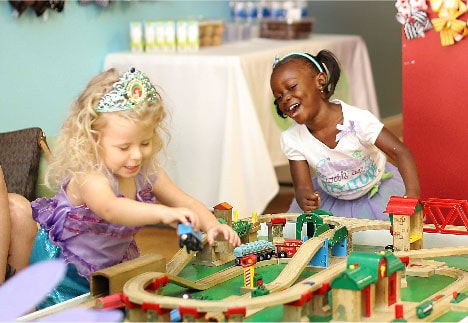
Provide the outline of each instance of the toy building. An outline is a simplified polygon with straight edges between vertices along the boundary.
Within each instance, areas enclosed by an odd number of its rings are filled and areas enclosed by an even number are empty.
[[[239,219],[237,210],[234,210],[234,214],[233,217],[234,219],[232,223],[232,227],[237,233],[240,238],[242,243],[246,243],[256,241],[258,236],[258,231],[260,231],[261,227],[258,217],[256,212],[252,212],[252,216],[250,220],[248,219]]]
[[[375,254],[356,252],[351,253],[347,260],[347,269],[335,278],[331,283],[332,291],[332,313],[334,321],[362,321],[362,317],[369,317],[373,315],[376,308],[386,308],[400,301],[401,293],[401,273],[405,267],[403,263],[391,251],[382,251],[381,253]]]
[[[422,207],[418,198],[392,196],[390,199],[384,212],[389,214],[392,226],[391,230],[393,235],[393,245],[394,251],[405,251],[422,249],[423,245],[422,235],[423,231],[423,218]]]
[[[272,218],[270,222],[267,223],[268,231],[268,240],[274,242],[272,243],[283,242],[284,240],[284,228],[286,224],[286,218],[282,217],[283,218]]]
[[[214,211],[214,214],[217,219],[222,219],[227,225],[232,226],[233,207],[228,203],[227,202],[223,202],[213,207]]]
[[[249,229],[246,237],[246,241],[249,242],[256,241],[258,236],[258,231],[260,231],[261,227],[260,223],[258,219],[257,213],[254,211],[253,213],[252,211],[251,224],[250,229]]]
[[[205,244],[201,251],[197,252],[195,260],[195,263],[210,266],[219,266],[233,260],[234,257],[232,255],[233,247],[226,241],[221,237],[219,237],[212,246]],[[232,211],[233,207],[228,202],[224,202],[214,206],[214,214],[218,221],[228,224],[230,227],[232,224]]]

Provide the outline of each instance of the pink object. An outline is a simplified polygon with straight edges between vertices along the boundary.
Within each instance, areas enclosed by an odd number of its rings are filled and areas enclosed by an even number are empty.
[[[0,312],[0,322],[10,322],[14,321],[19,317],[31,311],[35,306],[41,302],[54,287],[58,285],[65,275],[66,271],[66,266],[62,261],[56,260],[50,260],[37,263],[19,272],[0,286],[0,304],[2,304]],[[47,316],[36,321],[53,322],[119,322],[123,321],[123,312],[116,310],[95,310],[84,308],[74,308]]]
[[[46,261],[35,264],[19,272],[14,276],[5,282],[0,288],[0,304],[2,304],[2,309],[0,312],[0,321],[4,322],[9,321],[13,321],[17,318],[25,314],[31,310],[44,299],[51,290],[61,281],[65,274],[66,270],[66,266],[62,261],[55,260],[53,261]]]

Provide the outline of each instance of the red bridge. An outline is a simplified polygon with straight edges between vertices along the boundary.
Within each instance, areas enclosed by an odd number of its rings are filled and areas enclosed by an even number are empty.
[[[433,233],[449,234],[468,235],[468,201],[466,200],[445,199],[433,198],[428,198],[430,199],[420,201],[422,205],[425,223],[432,223],[435,227],[424,227],[423,231]],[[464,225],[465,230],[461,229]]]

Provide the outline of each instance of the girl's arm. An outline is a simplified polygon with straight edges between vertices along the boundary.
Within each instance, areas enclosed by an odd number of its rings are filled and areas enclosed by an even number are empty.
[[[116,197],[111,188],[108,181],[102,174],[98,173],[87,175],[79,188],[80,200],[102,218],[112,223],[131,226],[162,223],[176,227],[178,223],[188,224],[189,221],[195,230],[201,229],[207,233],[208,237],[208,241],[211,245],[218,234],[222,234],[227,241],[234,245],[238,245],[240,240],[236,232],[232,230],[229,226],[219,223],[212,213],[201,203],[182,191],[174,184],[163,170],[160,170],[157,175],[157,179],[152,187],[157,199],[160,204],[145,203],[122,197]],[[71,192],[67,191],[70,198]]]
[[[305,212],[312,211],[320,207],[320,197],[319,193],[315,191],[312,183],[309,165],[308,165],[307,161],[303,160],[298,161],[294,160],[289,160],[290,170],[295,191],[295,197],[301,209]]]
[[[200,202],[180,189],[170,178],[165,171],[161,169],[157,174],[157,178],[153,186],[153,191],[158,201],[166,206],[175,207],[181,207],[189,209],[200,216],[200,225],[193,228],[200,229],[206,232],[214,225],[219,223],[212,213]]]
[[[394,160],[404,182],[406,191],[404,195],[412,197],[420,197],[420,187],[418,173],[416,163],[411,152],[407,146],[402,143],[399,139],[386,128],[384,127],[376,140],[375,145],[392,159]]]
[[[108,181],[103,174],[96,172],[95,173],[82,176],[80,179],[81,186],[72,180],[67,188],[67,193],[73,204],[85,204],[98,215],[109,222],[121,225],[134,226],[163,223],[174,227],[179,223],[188,224],[189,220],[194,226],[198,226],[198,217],[193,211],[183,208],[173,208],[159,204],[145,203],[128,198],[115,196],[115,195]]]

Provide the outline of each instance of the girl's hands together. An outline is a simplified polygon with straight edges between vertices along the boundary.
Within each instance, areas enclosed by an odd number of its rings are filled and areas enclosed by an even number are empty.
[[[206,234],[207,234],[207,239],[209,244],[212,245],[214,242],[217,236],[221,234],[225,240],[229,242],[233,247],[239,246],[241,241],[238,235],[232,228],[225,224],[217,223],[219,224],[214,225],[210,227]]]

